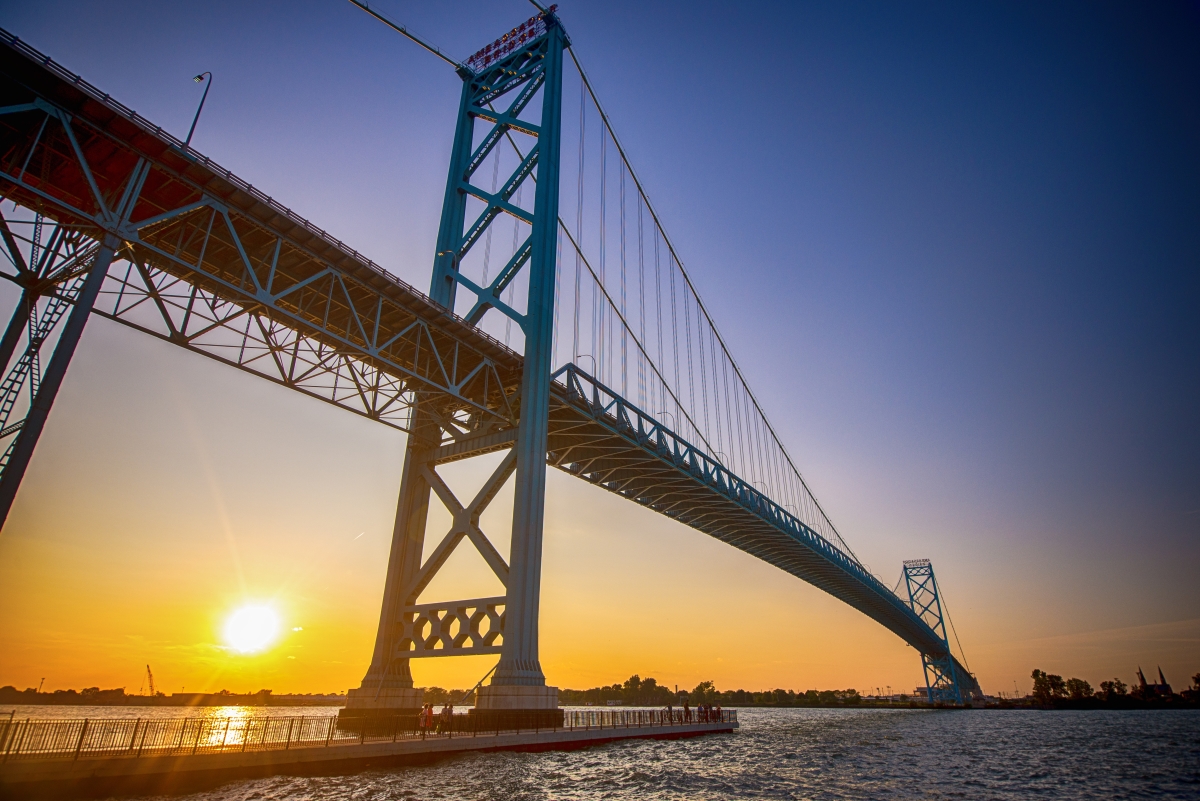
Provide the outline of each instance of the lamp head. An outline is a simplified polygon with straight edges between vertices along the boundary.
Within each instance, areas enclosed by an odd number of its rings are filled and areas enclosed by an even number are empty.
[[[194,82],[198,83],[202,82],[206,73],[203,73],[194,77]]]

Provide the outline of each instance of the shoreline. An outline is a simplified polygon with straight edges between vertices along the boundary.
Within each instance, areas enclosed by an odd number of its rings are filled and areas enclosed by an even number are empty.
[[[1138,711],[1191,710],[1200,709],[1200,704],[1138,703],[1115,704],[1099,702],[1068,702],[1051,705],[1042,705],[1034,703],[992,703],[982,706],[959,706],[914,703],[878,704],[867,703],[851,704],[759,705],[751,704],[721,707],[725,709],[797,709],[876,710],[933,710],[1032,711]],[[151,702],[147,698],[123,702],[53,701],[6,703],[0,701],[0,723],[19,707],[63,708],[70,707],[129,709],[213,709],[239,707],[260,709],[273,708],[313,708],[336,709],[345,707],[345,700],[310,700],[277,698],[267,703],[232,700],[197,703],[186,703],[170,700]],[[558,708],[588,710],[659,709],[651,706],[594,706],[567,704]]]

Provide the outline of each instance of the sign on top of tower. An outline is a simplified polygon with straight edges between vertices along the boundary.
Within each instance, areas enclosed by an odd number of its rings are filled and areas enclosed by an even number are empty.
[[[525,44],[543,35],[546,31],[546,19],[555,12],[557,5],[551,5],[546,10],[534,16],[468,58],[466,64],[473,72],[478,73],[510,54]]]

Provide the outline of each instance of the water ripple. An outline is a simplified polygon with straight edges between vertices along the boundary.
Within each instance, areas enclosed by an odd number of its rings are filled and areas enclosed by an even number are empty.
[[[430,801],[443,798],[489,801],[632,799],[706,801],[710,799],[1014,799],[1200,799],[1200,711],[1060,711],[772,710],[740,710],[742,729],[734,734],[673,741],[626,741],[570,752],[464,754],[428,765],[323,777],[281,777],[232,783],[212,791],[186,796],[190,801]]]

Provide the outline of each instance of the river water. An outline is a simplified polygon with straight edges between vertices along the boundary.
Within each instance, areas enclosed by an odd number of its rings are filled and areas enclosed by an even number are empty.
[[[205,792],[172,798],[194,801],[224,799],[423,801],[427,799],[480,799],[500,801],[527,799],[1124,799],[1159,798],[1200,799],[1200,710],[1160,711],[985,711],[740,709],[741,730],[731,734],[672,741],[632,740],[567,752],[463,754],[426,765],[321,777],[279,777],[235,782]]]

